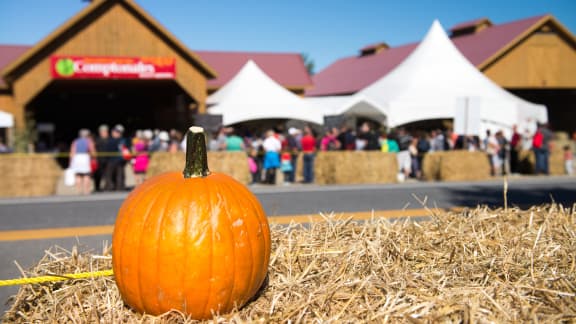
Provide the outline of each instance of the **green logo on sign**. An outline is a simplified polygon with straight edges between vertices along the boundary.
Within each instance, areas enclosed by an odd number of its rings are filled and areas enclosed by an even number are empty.
[[[56,63],[55,68],[57,73],[62,76],[68,77],[73,75],[74,73],[74,63],[71,59],[65,58],[63,59],[59,59]]]

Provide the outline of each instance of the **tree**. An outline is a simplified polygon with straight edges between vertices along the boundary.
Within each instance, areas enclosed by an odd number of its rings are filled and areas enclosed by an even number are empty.
[[[314,62],[309,56],[308,54],[304,53],[301,54],[304,64],[309,74],[312,75],[314,74],[315,63]]]

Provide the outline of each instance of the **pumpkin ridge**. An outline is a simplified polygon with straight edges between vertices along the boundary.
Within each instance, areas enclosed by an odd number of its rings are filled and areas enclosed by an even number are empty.
[[[246,239],[248,243],[250,254],[250,280],[249,287],[253,286],[255,281],[255,267],[254,256],[253,243],[251,240],[250,235],[246,235]],[[246,210],[243,206],[242,202],[239,197],[238,190],[233,190],[232,183],[228,183],[222,180],[221,182],[225,188],[230,192],[232,197],[236,200],[236,202],[240,207],[242,211],[244,220],[247,222],[249,217],[244,217],[246,215]],[[250,291],[243,293],[242,298],[237,298],[241,301],[242,305],[237,305],[238,308],[242,307],[248,300],[252,296],[249,296]],[[249,233],[247,225],[243,223],[243,226],[246,230],[247,233]],[[234,246],[234,257],[237,249]],[[230,223],[234,222],[230,219]],[[233,287],[234,290],[234,284]]]
[[[157,204],[160,199],[160,197],[164,197],[165,191],[161,187],[158,194],[154,195],[152,202],[148,205],[148,209],[145,215],[145,218],[143,222],[143,228],[145,228],[152,210],[154,210]],[[149,307],[145,304],[143,291],[142,286],[143,283],[142,280],[141,270],[138,274],[138,283],[139,293],[140,299],[142,304],[145,309],[153,309],[158,310],[158,307]],[[138,263],[140,263],[140,258],[142,255],[142,245],[143,239],[149,240],[151,238],[144,235],[140,235],[140,240],[138,245],[137,254]],[[155,212],[153,213],[156,215],[159,213]],[[159,303],[155,303],[156,305]],[[140,231],[143,232],[143,230]]]
[[[121,269],[121,264],[123,263],[123,259],[121,257],[122,253],[121,252],[125,243],[123,242],[126,238],[125,227],[128,217],[124,216],[127,214],[131,214],[137,206],[138,204],[134,203],[130,201],[130,203],[125,206],[123,204],[117,214],[120,215],[121,219],[114,228],[113,237],[113,243],[115,237],[120,244],[112,245],[113,253],[113,264],[115,259],[119,264],[118,269]],[[153,189],[153,186],[146,186],[148,187],[142,188],[144,193]],[[139,201],[143,199],[142,195],[139,195],[132,199]],[[121,271],[118,271],[118,273],[115,273],[115,277],[122,276]],[[116,251],[118,258],[114,258],[114,251]]]
[[[190,244],[189,234],[190,226],[190,207],[184,209],[185,211],[184,231],[182,233],[183,237],[184,249],[183,262],[184,260],[183,268],[184,266],[184,271],[182,271],[180,280],[183,284],[184,296],[183,301],[183,312],[188,314],[188,308],[187,310],[188,305],[187,300],[188,302],[188,296],[187,285],[184,284],[186,281],[187,272],[190,268],[187,266],[189,254],[188,256],[188,247]],[[185,200],[189,204],[190,200],[189,198]]]
[[[210,274],[213,275],[214,249],[214,227],[210,225],[211,232],[212,232],[210,236],[211,240],[210,244],[210,255],[208,265],[210,270],[209,271]],[[206,316],[207,308],[209,307],[213,290],[213,278],[210,278],[209,283],[209,288],[207,293],[207,297],[205,301],[205,305],[202,308],[202,317],[209,318]],[[203,183],[202,184],[205,189],[204,189],[207,193],[207,197],[209,198],[209,202],[208,206],[210,206],[208,210],[210,211],[210,216],[212,217],[211,213],[213,210],[212,205],[213,207],[213,202],[211,189],[210,183],[206,181],[206,178],[200,178]]]
[[[121,216],[125,218],[134,213],[134,211],[138,206],[140,201],[148,199],[148,195],[156,189],[154,185],[149,185],[151,186],[141,189],[142,193],[137,195],[132,199],[130,201],[130,205],[127,207],[133,207],[130,209],[130,213],[122,213]],[[144,304],[141,295],[140,283],[139,280],[140,274],[137,272],[132,275],[137,277],[133,280],[138,284],[134,285],[138,290],[136,295],[141,297],[134,301],[139,302],[140,309],[143,310],[144,308]],[[122,265],[125,264],[125,258],[123,253],[120,253],[121,250],[118,251],[119,268],[121,273]],[[125,247],[125,239],[130,236],[124,233],[119,248]],[[126,278],[121,274],[120,274],[122,283],[123,289],[126,289]],[[138,260],[140,251],[138,250],[137,255],[135,256]],[[150,204],[146,213],[148,215],[150,208]],[[125,231],[124,225],[120,230]],[[155,200],[154,196],[152,199]],[[137,244],[140,245],[140,242]],[[141,223],[144,224],[145,222]]]
[[[246,296],[242,296],[242,298],[235,298],[235,290],[237,282],[237,278],[238,274],[236,270],[234,273],[231,287],[232,287],[225,309],[228,311],[237,306],[239,308],[244,305],[232,305],[234,299],[239,299],[242,304],[243,304]],[[220,186],[224,188],[228,191],[229,195],[228,196],[235,200],[235,203],[239,206],[243,206],[239,202],[238,195],[231,189],[229,184],[225,182],[219,182]],[[232,238],[232,253],[233,259],[234,269],[236,269],[235,264],[236,266],[237,259],[235,242],[237,241],[234,231],[231,226],[227,226],[229,228]],[[230,225],[234,222],[230,210],[227,209],[226,212],[228,216],[228,221]],[[252,264],[251,271],[251,276],[252,278],[253,266]]]
[[[268,225],[268,219],[264,210],[257,200],[253,193],[248,190],[249,189],[243,188],[253,195],[255,199],[248,199],[249,202],[253,210],[256,211],[255,216],[258,226],[261,231],[264,238],[264,254],[266,255],[266,259],[264,261],[260,266],[265,266],[266,270],[263,277],[261,278],[254,278],[254,282],[258,279],[258,283],[253,289],[253,291],[250,291],[250,298],[256,294],[256,293],[261,287],[265,279],[268,272],[270,255],[271,245],[270,233]],[[262,225],[264,222],[267,226]],[[254,213],[250,214],[253,215]]]
[[[160,226],[157,227],[157,238],[158,242],[156,250],[156,269],[155,274],[156,276],[155,281],[161,290],[164,284],[160,284],[162,279],[160,274],[162,273],[161,268],[166,266],[160,262],[161,258],[161,253],[163,249],[161,247],[164,242],[162,239],[163,234],[162,229],[164,229],[168,226],[165,226],[166,222],[169,221],[172,214],[172,208],[169,208],[169,206],[173,206],[173,201],[179,197],[176,194],[179,192],[171,188],[171,190],[166,193],[167,196],[166,201],[160,214],[162,217],[160,221]],[[162,302],[159,297],[159,292],[153,295],[155,296],[157,302],[158,308],[162,311],[160,312],[165,312],[165,303]],[[173,244],[170,241],[169,244]]]

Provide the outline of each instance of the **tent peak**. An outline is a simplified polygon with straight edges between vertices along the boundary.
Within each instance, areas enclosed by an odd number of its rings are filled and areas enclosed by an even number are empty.
[[[425,39],[431,34],[438,34],[442,33],[442,34],[446,35],[445,31],[438,19],[435,19],[431,25],[429,29],[427,34],[424,39]]]
[[[265,119],[295,119],[316,124],[323,124],[323,117],[320,111],[300,97],[282,86],[270,77],[253,61],[249,60],[244,65],[226,84],[207,98],[208,110],[208,114],[223,114],[223,125],[229,125],[252,120]]]

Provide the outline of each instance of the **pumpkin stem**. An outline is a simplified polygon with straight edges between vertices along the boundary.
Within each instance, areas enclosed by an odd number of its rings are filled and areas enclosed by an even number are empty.
[[[186,164],[183,172],[184,178],[204,177],[210,174],[208,167],[207,160],[206,143],[204,129],[201,127],[193,126],[189,128],[186,136],[187,138],[186,153]]]

